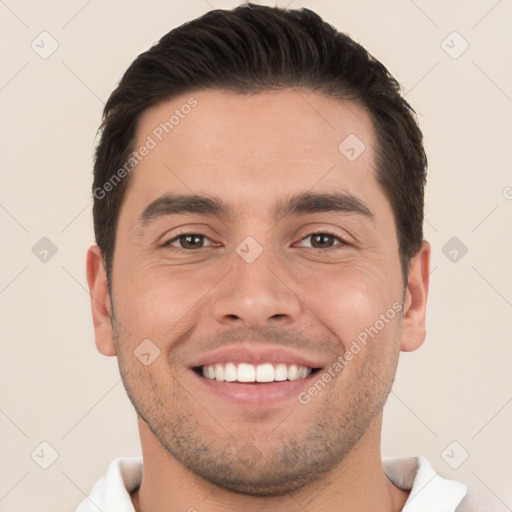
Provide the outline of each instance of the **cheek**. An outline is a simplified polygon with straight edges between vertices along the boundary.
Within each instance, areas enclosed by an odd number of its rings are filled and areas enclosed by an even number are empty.
[[[116,317],[126,324],[127,329],[131,331],[136,338],[145,337],[160,342],[168,338],[170,330],[176,328],[179,332],[193,314],[196,308],[201,309],[201,300],[214,286],[218,278],[216,273],[210,270],[201,272],[183,267],[179,269],[162,268],[155,266],[139,266],[140,270],[130,272],[124,275],[120,272],[117,277],[117,281],[120,285],[114,289],[115,297]]]
[[[364,260],[354,258],[338,264],[322,264],[311,261],[294,260],[279,268],[279,273],[304,305],[302,318],[297,320],[299,324],[310,324],[315,332],[323,328],[343,343],[340,352],[366,328],[375,324],[381,314],[385,313],[399,297],[400,276],[389,267],[385,255],[380,254]],[[203,315],[210,310],[216,299],[216,286],[220,278],[231,267],[227,260],[220,260],[214,264],[199,266],[181,266],[173,268],[157,263],[118,265],[114,283],[114,299],[116,316],[133,335],[134,339],[150,338],[160,345],[173,336],[168,333],[179,335],[197,323],[198,315]],[[258,289],[258,293],[264,293],[264,289]],[[269,287],[268,295],[274,291]]]
[[[302,298],[307,306],[322,323],[340,339],[344,349],[361,333],[379,321],[380,315],[389,313],[386,324],[393,323],[396,316],[393,307],[399,299],[398,286],[393,282],[388,282],[382,277],[386,274],[381,270],[342,265],[321,271],[315,271],[314,275],[306,272],[301,273],[302,289]]]

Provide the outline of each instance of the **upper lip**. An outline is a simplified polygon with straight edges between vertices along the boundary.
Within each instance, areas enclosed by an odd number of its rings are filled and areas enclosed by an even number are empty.
[[[258,346],[253,344],[251,347],[248,341],[242,345],[224,347],[213,351],[203,356],[190,366],[193,368],[218,364],[224,364],[229,362],[236,363],[247,363],[257,365],[267,363],[294,365],[303,366],[311,368],[320,368],[324,365],[310,358],[295,353],[281,347]]]

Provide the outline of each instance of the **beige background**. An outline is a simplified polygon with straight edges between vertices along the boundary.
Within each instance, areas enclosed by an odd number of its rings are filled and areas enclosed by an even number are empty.
[[[237,0],[122,1],[92,0],[52,1],[0,0],[0,55],[1,163],[0,218],[2,237],[0,292],[1,319],[0,396],[0,511],[72,511],[116,456],[140,454],[135,417],[120,380],[115,359],[102,357],[95,349],[84,267],[86,249],[93,241],[90,191],[92,154],[102,106],[131,60],[170,29],[215,7],[235,7]],[[405,0],[383,1],[286,0],[278,5],[308,6],[367,47],[398,78],[420,119],[430,163],[425,233],[433,248],[427,343],[417,352],[403,355],[392,395],[386,407],[383,441],[383,456],[426,455],[441,475],[463,481],[487,493],[498,511],[512,510],[512,499],[507,484],[511,474],[512,377],[511,373],[512,251],[510,232],[512,212],[511,138],[512,134],[511,0],[450,1]],[[58,251],[44,263],[31,250],[42,237],[49,237]],[[442,248],[454,236],[469,249],[453,263],[453,247]],[[50,36],[38,36],[45,30],[58,42],[58,49],[46,59],[31,48],[32,40],[40,53],[52,49]],[[39,444],[46,440],[59,456],[47,470],[38,465],[51,462],[51,450]],[[466,41],[470,47],[455,59]]]

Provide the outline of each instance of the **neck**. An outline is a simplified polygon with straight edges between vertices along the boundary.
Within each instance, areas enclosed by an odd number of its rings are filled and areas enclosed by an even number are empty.
[[[409,494],[394,486],[387,478],[382,468],[380,449],[380,433],[382,416],[379,415],[358,443],[332,471],[321,476],[315,481],[291,493],[281,496],[271,496],[267,497],[243,495],[226,490],[207,482],[190,471],[165,451],[143,421],[139,417],[139,423],[144,463],[143,479],[140,488],[131,495],[136,512],[155,512],[163,510],[170,512],[234,512],[242,509],[246,512],[291,512],[298,511],[318,512],[332,509],[332,503],[343,504],[343,510],[394,512],[401,511]]]

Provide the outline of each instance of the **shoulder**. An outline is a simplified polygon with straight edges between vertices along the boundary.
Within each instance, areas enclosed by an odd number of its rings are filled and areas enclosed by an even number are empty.
[[[436,472],[426,457],[419,456],[417,457],[410,457],[386,459],[382,462],[384,471],[391,482],[398,487],[409,492],[409,497],[402,512],[429,512],[433,510],[437,512],[497,512],[505,509],[503,505],[511,500],[509,482],[496,482],[496,493],[483,486],[469,489],[464,483],[444,478]]]
[[[510,510],[509,505],[512,501],[512,494],[509,484],[503,482],[502,485],[498,484],[499,491],[496,493],[487,488],[471,489],[468,491],[467,495],[456,510],[456,512],[500,512],[507,509]]]

